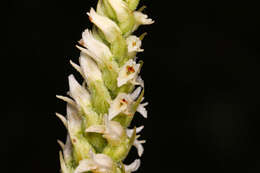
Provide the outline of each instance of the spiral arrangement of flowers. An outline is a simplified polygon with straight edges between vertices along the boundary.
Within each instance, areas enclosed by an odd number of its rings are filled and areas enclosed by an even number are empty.
[[[143,129],[143,126],[131,129],[129,127],[136,112],[138,112],[145,118],[147,118],[147,112],[145,107],[148,103],[144,102],[144,83],[139,74],[143,63],[141,60],[137,62],[137,53],[144,51],[141,47],[141,43],[145,34],[138,37],[132,34],[141,25],[148,25],[155,22],[146,15],[142,13],[142,8],[136,10],[140,0],[99,0],[95,11],[93,8],[87,14],[90,21],[94,24],[92,30],[86,29],[82,34],[82,38],[76,47],[80,50],[79,65],[71,61],[71,65],[82,75],[84,81],[83,84],[79,84],[72,74],[68,76],[69,88],[68,97],[58,95],[57,98],[67,102],[67,116],[56,113],[67,129],[68,133],[66,143],[58,142],[63,150],[60,153],[61,173],[82,173],[86,172],[101,173],[130,173],[136,171],[140,165],[140,159],[136,159],[132,164],[126,166],[123,162],[132,147],[136,146],[140,158],[144,150],[142,144],[146,141],[138,139],[141,137],[137,134]]]

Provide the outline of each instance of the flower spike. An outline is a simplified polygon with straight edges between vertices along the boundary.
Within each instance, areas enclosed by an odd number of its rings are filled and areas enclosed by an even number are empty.
[[[68,76],[69,89],[68,96],[57,95],[56,97],[67,103],[67,110],[66,117],[56,112],[56,116],[62,121],[68,132],[65,144],[59,140],[57,141],[61,148],[60,154],[59,152],[61,173],[83,173],[87,172],[98,173],[131,173],[137,171],[141,163],[141,159],[135,159],[130,165],[122,164],[125,159],[133,146],[137,149],[137,156],[141,157],[144,152],[144,146],[145,140],[140,140],[140,134],[144,126],[129,128],[136,112],[140,113],[145,118],[147,118],[147,111],[145,107],[149,104],[144,101],[144,82],[140,76],[140,72],[143,64],[142,60],[137,61],[137,53],[145,51],[142,47],[142,43],[145,33],[140,36],[136,36],[133,32],[141,25],[149,25],[155,22],[146,15],[142,13],[142,7],[136,11],[140,0],[98,0],[97,9],[91,8],[87,14],[90,20],[93,24],[92,30],[86,28],[82,33],[82,37],[76,46],[81,53],[77,62],[70,61],[71,66],[82,76],[83,84],[79,83],[73,75]]]

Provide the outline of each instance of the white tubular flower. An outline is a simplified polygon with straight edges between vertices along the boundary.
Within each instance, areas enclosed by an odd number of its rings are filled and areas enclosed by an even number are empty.
[[[122,126],[121,126],[119,122],[113,121],[109,121],[108,117],[106,114],[104,117],[104,125],[95,125],[91,126],[84,131],[89,132],[99,133],[103,134],[104,139],[105,137],[112,145],[116,144],[115,145],[121,140],[123,135],[124,135],[124,130]]]
[[[127,173],[131,173],[137,171],[140,166],[141,162],[141,160],[140,159],[136,159],[134,162],[129,165],[124,165],[125,171]]]
[[[97,63],[101,63],[107,60],[112,57],[112,54],[109,48],[102,42],[94,38],[93,34],[87,28],[82,34],[82,36],[83,46],[87,48],[88,49],[81,49],[82,51],[83,52],[87,54],[97,61]]]
[[[77,104],[83,107],[85,107],[85,106],[90,104],[90,95],[86,89],[84,88],[78,83],[73,75],[70,75],[69,78],[69,83],[70,93],[71,97],[75,100]]]
[[[134,60],[130,59],[130,60],[126,62],[124,66],[122,66],[119,72],[118,78],[117,79],[117,83],[118,87],[119,87],[125,84],[129,81],[133,81],[133,80],[138,74],[138,69],[139,71],[140,64],[136,64],[136,62]]]
[[[97,80],[102,81],[103,79],[102,80],[102,75],[100,70],[95,62],[89,57],[85,54],[81,54],[80,58],[79,59],[80,65],[83,72],[84,77],[88,80],[86,81],[95,81]]]
[[[136,25],[134,27],[133,31],[134,31],[141,25],[149,25],[154,23],[154,21],[152,19],[148,18],[148,15],[141,13],[143,12],[136,11],[133,13],[136,21]]]
[[[139,135],[136,136],[133,146],[134,145],[137,149],[139,157],[141,157],[144,151],[144,149],[142,145],[144,142],[145,144],[145,140],[139,140],[137,139],[141,136]],[[133,129],[127,129],[127,136],[130,137],[131,137],[133,133]],[[136,133],[140,133],[141,131],[144,127],[145,126],[141,126],[137,128],[136,129]]]
[[[139,37],[132,35],[128,37],[127,37],[126,41],[128,46],[128,53],[137,52],[142,52],[145,50],[141,49],[142,42]]]
[[[74,173],[82,173],[90,171],[92,171],[95,173],[112,173],[113,171],[113,160],[108,156],[104,154],[94,154],[90,149],[90,157],[89,159],[85,159],[80,161],[79,164]]]
[[[93,8],[92,7],[89,13],[88,13],[90,21],[94,23],[104,34],[106,38],[110,43],[114,42],[117,38],[118,35],[121,35],[121,31],[120,29],[115,22],[111,20],[107,17],[97,14]]]

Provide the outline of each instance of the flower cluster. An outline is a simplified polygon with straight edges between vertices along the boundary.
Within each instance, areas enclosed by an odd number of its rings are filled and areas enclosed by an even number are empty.
[[[101,173],[130,173],[136,171],[140,165],[140,159],[136,159],[132,164],[126,165],[122,163],[128,154],[132,146],[135,146],[140,157],[143,153],[144,149],[142,145],[145,141],[139,139],[141,135],[137,135],[144,127],[130,129],[131,122],[136,112],[138,112],[145,118],[147,118],[147,112],[145,107],[148,103],[142,103],[144,99],[144,83],[139,74],[142,66],[142,61],[137,62],[137,53],[144,51],[141,46],[144,35],[138,37],[132,34],[139,26],[152,24],[154,21],[140,10],[136,10],[140,0],[99,0],[95,11],[92,7],[87,14],[90,20],[94,25],[92,30],[87,29],[82,33],[82,37],[76,47],[80,50],[79,65],[71,61],[71,65],[82,75],[84,81],[81,85],[72,74],[68,76],[69,88],[68,96],[56,96],[67,103],[67,113],[66,117],[56,112],[57,117],[61,120],[68,131],[67,139],[65,144],[60,141],[58,141],[62,149],[60,153],[61,173],[82,173],[86,172]]]

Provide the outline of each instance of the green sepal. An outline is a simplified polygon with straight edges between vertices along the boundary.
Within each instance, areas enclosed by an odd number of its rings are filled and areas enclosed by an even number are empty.
[[[110,90],[109,91],[113,93],[117,88],[117,81],[118,73],[110,68],[107,64],[107,66],[102,67],[102,77],[106,87]]]
[[[126,41],[123,37],[122,35],[118,35],[115,41],[111,43],[111,46],[110,44],[111,51],[113,55],[113,57],[117,63],[118,63],[119,67],[123,66],[124,64],[127,60],[127,45]]]
[[[111,98],[109,92],[105,86],[103,82],[104,81],[94,81],[89,83],[89,89],[91,93],[91,98],[93,109],[93,110],[99,114],[104,114],[108,112],[108,109],[110,105]]]
[[[136,9],[140,1],[141,0],[126,0],[127,3],[130,10],[133,11]]]
[[[71,136],[71,139],[73,148],[74,156],[76,164],[78,164],[80,160],[85,159],[88,157],[88,152],[89,154],[90,149],[94,151],[92,146],[91,145],[87,140],[82,134],[79,134],[75,136]]]
[[[83,122],[82,129],[83,129],[92,125],[99,124],[101,121],[102,123],[102,117],[101,117],[94,111],[92,106],[85,106],[87,107],[81,108],[81,111],[79,112],[81,116],[81,117],[85,118],[82,120],[84,120]]]
[[[127,143],[121,143],[121,144],[117,146],[113,146],[109,144],[104,148],[103,153],[109,156],[115,161],[117,162],[123,160],[121,159],[125,158],[128,148],[128,147]]]
[[[112,99],[116,98],[116,96],[120,93],[131,93],[133,91],[134,87],[135,86],[131,83],[129,82],[125,84],[118,88],[116,88],[115,92],[111,94]]]
[[[136,128],[134,128],[134,130],[133,134],[130,138],[127,138],[121,143],[117,146],[113,146],[108,144],[105,148],[104,147],[103,153],[106,154],[112,158],[115,162],[119,162],[125,159],[129,152],[135,140],[136,136]]]
[[[103,138],[101,134],[95,133],[88,133],[84,136],[88,139],[89,142],[98,153],[101,153],[107,144],[107,141]]]
[[[108,17],[113,20],[115,21],[116,19],[116,15],[113,9],[107,0],[102,0],[103,4],[104,11],[107,16]]]

